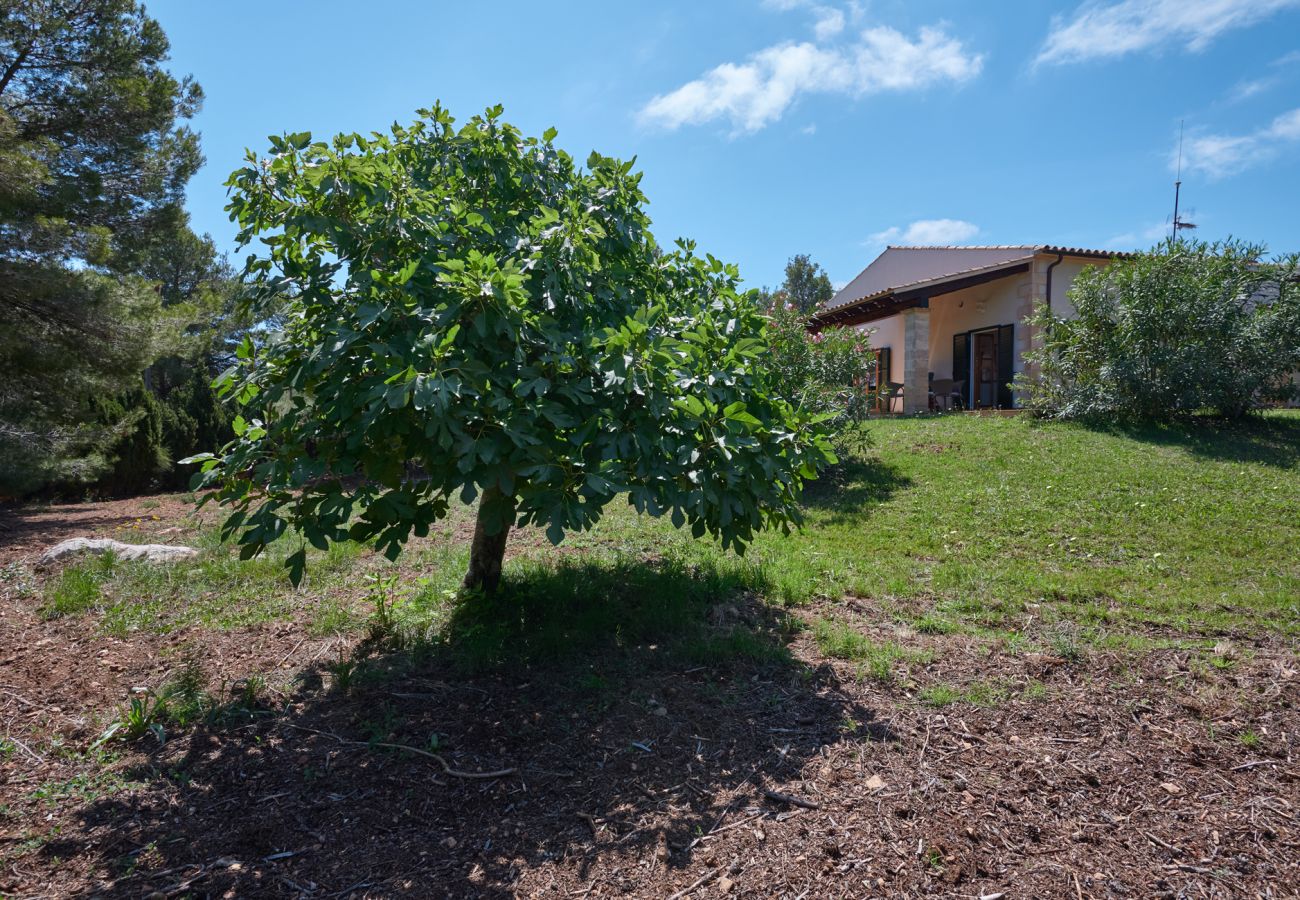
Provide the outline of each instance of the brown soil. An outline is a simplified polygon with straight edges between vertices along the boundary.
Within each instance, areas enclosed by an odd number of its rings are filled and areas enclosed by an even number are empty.
[[[1300,730],[1295,649],[1273,638],[1233,647],[1233,665],[1220,670],[1177,651],[1118,654],[1093,651],[1076,660],[1017,652],[966,636],[914,634],[889,624],[869,600],[837,603],[835,612],[875,638],[932,654],[932,662],[905,663],[891,683],[876,682],[852,663],[823,658],[807,630],[791,639],[792,662],[684,667],[655,647],[633,648],[566,668],[458,676],[434,653],[412,668],[379,654],[395,671],[342,695],[321,685],[322,667],[340,648],[290,622],[247,629],[106,638],[90,616],[41,622],[31,597],[6,581],[0,608],[0,728],[12,743],[0,762],[0,895],[22,897],[612,897],[1181,897],[1300,896]],[[274,708],[245,723],[172,735],[161,748],[145,738],[105,769],[59,747],[84,751],[132,685],[159,684],[188,652],[216,683],[262,672],[281,685]],[[24,561],[62,537],[88,533],[183,539],[188,506],[162,497],[154,507],[132,502],[87,504],[0,517],[0,565]],[[922,701],[924,688],[982,682],[992,694],[936,708]],[[718,627],[773,631],[766,608],[742,605],[720,611]],[[435,733],[441,760],[383,744],[428,749]],[[125,778],[129,787],[107,791],[100,781]],[[458,777],[462,774],[514,769],[500,777]]]

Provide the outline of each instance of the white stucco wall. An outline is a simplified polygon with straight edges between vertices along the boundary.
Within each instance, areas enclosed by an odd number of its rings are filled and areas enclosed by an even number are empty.
[[[902,359],[903,337],[902,315],[896,315],[859,326],[861,331],[872,331],[869,338],[869,344],[873,349],[890,348],[891,353],[889,381],[901,383],[903,379],[903,363]]]
[[[1098,262],[1066,258],[1052,272],[1052,300],[1053,310],[1056,314],[1069,318],[1073,317],[1076,311],[1068,296],[1070,288],[1075,278],[1084,268],[1097,266]]]

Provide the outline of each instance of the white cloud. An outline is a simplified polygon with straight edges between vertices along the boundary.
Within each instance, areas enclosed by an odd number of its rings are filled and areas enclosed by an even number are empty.
[[[840,34],[846,28],[846,17],[842,10],[832,7],[815,7],[815,13],[816,17],[813,28],[815,36],[818,41],[826,41]]]
[[[1231,89],[1228,95],[1229,102],[1241,102],[1268,90],[1278,83],[1278,78],[1260,78],[1240,81]]]
[[[1227,177],[1272,159],[1292,144],[1300,143],[1300,107],[1278,116],[1268,125],[1246,134],[1235,135],[1223,134],[1204,134],[1192,138],[1184,145],[1182,165],[1186,171],[1199,173],[1212,180]],[[1177,149],[1171,152],[1170,163],[1171,170],[1177,167]]]
[[[737,132],[755,132],[779,119],[801,93],[831,93],[856,97],[878,92],[920,89],[941,82],[962,83],[976,76],[982,67],[982,55],[969,53],[961,42],[938,27],[922,27],[914,41],[893,28],[879,26],[862,31],[855,43],[841,47],[824,47],[810,42],[784,43],[760,50],[741,63],[724,63],[671,92],[654,97],[639,111],[642,123],[672,130],[688,124],[702,124],[721,118],[729,119]]]
[[[979,233],[979,227],[971,222],[954,219],[945,219],[917,220],[904,227],[895,226],[873,234],[866,240],[868,245],[940,246],[958,244],[969,240]]]
[[[1138,248],[1145,249],[1151,247],[1170,235],[1171,225],[1166,222],[1162,222],[1149,225],[1143,228],[1117,235],[1104,242],[1103,247],[1107,249],[1128,250]]]
[[[1285,8],[1300,6],[1300,0],[1119,0],[1115,2],[1087,1],[1076,9],[1070,18],[1055,17],[1046,40],[1036,60],[1036,64],[1065,64],[1100,58],[1115,57],[1142,50],[1157,49],[1169,44],[1181,44],[1191,51],[1201,51],[1223,32],[1252,25]]]
[[[1300,107],[1276,117],[1265,133],[1273,139],[1288,141],[1300,140]]]

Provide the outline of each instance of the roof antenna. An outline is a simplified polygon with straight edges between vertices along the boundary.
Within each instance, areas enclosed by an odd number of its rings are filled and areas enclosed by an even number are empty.
[[[1177,239],[1181,229],[1194,229],[1198,226],[1191,222],[1183,221],[1180,217],[1181,165],[1183,141],[1183,120],[1180,120],[1180,132],[1177,162],[1177,170],[1175,186],[1175,201],[1172,222],[1171,239]]]

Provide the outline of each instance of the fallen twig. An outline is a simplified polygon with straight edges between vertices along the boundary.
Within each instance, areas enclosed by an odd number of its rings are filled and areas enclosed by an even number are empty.
[[[1264,765],[1267,765],[1272,761],[1268,760],[1259,760],[1249,762],[1233,767],[1230,771],[1236,772]]]
[[[302,645],[306,641],[306,637],[297,642],[293,647],[279,662],[274,668],[278,669],[286,664],[293,655]]]
[[[44,763],[44,758],[31,749],[24,742],[9,734],[6,738],[7,740],[30,756],[38,765]]]
[[[791,805],[813,810],[818,810],[822,808],[818,803],[768,789],[762,789],[762,793],[768,798]]]
[[[408,751],[434,760],[441,765],[445,774],[451,777],[463,779],[493,779],[507,776],[516,773],[517,768],[513,767],[483,772],[468,772],[452,768],[441,755],[414,747],[402,744],[379,742],[372,744],[365,742],[348,742],[360,746],[373,746]]]
[[[735,804],[736,800],[733,798],[723,810],[723,811],[715,821],[707,834],[715,833],[718,829],[722,822]],[[692,840],[687,848],[688,852],[704,840],[705,835],[702,835]]]
[[[723,833],[744,825],[756,819],[768,815],[768,812],[758,812],[725,826],[716,828],[706,834],[701,836],[697,841],[704,841]]]
[[[1176,855],[1181,855],[1184,851],[1180,848],[1164,841],[1149,832],[1142,832],[1152,842]]]
[[[717,867],[707,872],[693,883],[671,895],[667,900],[679,900],[705,884],[721,872],[722,867]]]
[[[333,733],[285,722],[289,727],[332,738],[345,745],[373,748],[377,747],[407,751],[437,761],[447,776],[463,779],[479,779],[488,780],[503,777],[518,772],[516,767],[483,772],[467,772],[455,769],[439,754],[408,745],[388,742],[367,742],[350,740]]]

